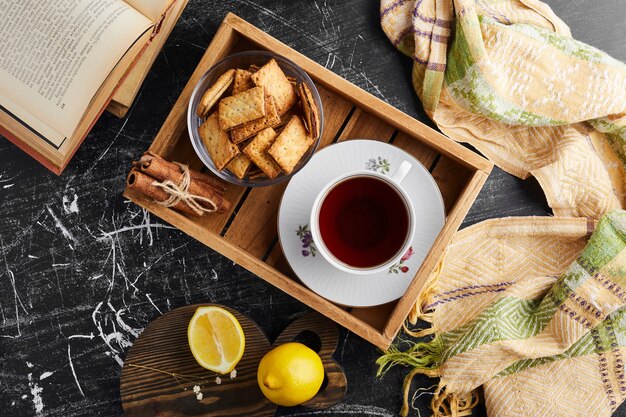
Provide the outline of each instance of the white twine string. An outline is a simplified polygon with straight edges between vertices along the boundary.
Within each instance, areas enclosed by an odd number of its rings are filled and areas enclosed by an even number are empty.
[[[159,204],[166,207],[170,207],[175,206],[178,202],[182,201],[198,215],[202,215],[204,213],[211,213],[217,211],[217,206],[215,202],[209,198],[189,193],[188,189],[191,183],[191,180],[188,166],[177,162],[175,162],[181,169],[183,171],[178,184],[170,180],[162,181],[164,182],[153,181],[152,185],[164,190],[169,196],[165,201],[157,202]],[[211,208],[206,208],[200,203],[207,203]]]

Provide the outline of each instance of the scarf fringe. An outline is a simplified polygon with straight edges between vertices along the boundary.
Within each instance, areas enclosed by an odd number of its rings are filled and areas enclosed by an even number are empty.
[[[411,342],[411,347],[404,351],[400,351],[397,345],[393,345],[375,362],[379,367],[376,376],[381,377],[394,366],[399,365],[412,368],[403,381],[403,404],[399,414],[404,417],[409,414],[409,394],[412,382],[416,375],[421,374],[431,377],[441,377],[440,366],[444,352],[444,344],[433,323],[433,312],[425,312],[424,307],[432,303],[433,297],[436,293],[436,286],[444,264],[445,253],[423,288],[407,319],[408,323],[415,325],[419,319],[430,324],[428,328],[416,330],[411,330],[407,324],[403,322],[403,330],[409,336],[418,338],[435,334],[434,338],[427,342]],[[449,392],[444,383],[440,382],[431,402],[434,417],[459,417],[470,416],[474,407],[478,404],[479,397],[476,391],[464,394]]]
[[[433,298],[436,293],[436,286],[442,270],[445,258],[445,252],[436,267],[424,285],[418,296],[418,297],[409,314],[407,320],[411,325],[415,325],[419,319],[432,325],[429,328],[423,329],[417,331],[409,329],[405,322],[403,326],[404,331],[411,336],[416,337],[421,337],[433,334],[437,332],[436,328],[433,325],[433,312],[428,312],[423,308],[432,303]]]
[[[433,417],[460,417],[471,416],[473,408],[478,404],[479,400],[478,392],[474,391],[464,394],[452,393],[448,392],[445,386],[440,385],[431,402],[431,408],[433,411]],[[402,415],[406,416],[407,414]]]
[[[377,376],[383,376],[388,370],[397,365],[402,365],[414,368],[415,373],[421,373],[431,377],[439,376],[439,364],[443,354],[443,344],[440,338],[437,336],[429,342],[422,342],[414,343],[408,350],[400,351],[397,346],[392,345],[385,354],[377,359],[376,364],[380,366],[377,372]]]

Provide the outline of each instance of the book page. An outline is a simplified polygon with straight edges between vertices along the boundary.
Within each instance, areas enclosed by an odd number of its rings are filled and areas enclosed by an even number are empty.
[[[0,69],[0,106],[50,145],[58,149],[77,127],[90,102],[111,71],[137,39],[154,25],[146,17],[121,0],[66,0],[44,1],[2,0],[0,4]]]
[[[173,0],[124,0],[129,4],[153,22],[156,22],[163,13],[167,7]]]

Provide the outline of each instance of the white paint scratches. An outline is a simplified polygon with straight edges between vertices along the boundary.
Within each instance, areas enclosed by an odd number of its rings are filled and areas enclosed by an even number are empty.
[[[8,185],[5,185],[4,184],[3,189],[7,189],[12,187],[16,184],[6,184]]]
[[[332,69],[334,67],[337,57],[337,56],[335,53],[331,52],[328,54],[327,60],[324,66],[324,67],[328,69]],[[331,60],[332,58],[332,62]]]
[[[25,399],[28,398],[28,395],[25,394],[21,396],[21,399]]]
[[[133,328],[125,323],[122,318],[122,314],[124,313],[125,309],[119,309],[115,314],[116,321],[121,328],[129,333],[135,337],[139,336],[142,330],[143,329],[137,329]],[[115,311],[113,307],[109,302],[108,304],[111,309],[111,310]]]
[[[44,406],[43,401],[41,397],[41,394],[43,390],[37,383],[33,381],[32,372],[27,375],[28,379],[28,384],[32,396],[32,400],[36,415],[40,415],[42,413]]]
[[[211,279],[213,280],[217,280],[218,279],[218,275],[216,271],[214,270],[216,269],[212,269],[212,275]]]
[[[139,335],[143,329],[136,329],[130,326],[123,320],[122,316],[124,309],[116,310],[109,300],[106,304],[106,308],[102,309],[105,305],[103,300],[95,308],[92,314],[92,320],[98,331],[99,336],[109,350],[107,353],[118,363],[120,367],[124,365],[121,356],[125,349],[132,345],[130,337]]]
[[[150,226],[151,224],[150,218],[150,214],[147,210],[142,208],[143,219],[142,220],[142,225],[143,225],[147,226],[146,233],[149,239],[149,246],[153,246],[153,239],[152,230]],[[144,243],[143,242],[143,235],[140,235],[140,244]]]
[[[136,278],[131,282],[134,287],[137,282],[138,282],[139,278],[147,272],[164,258],[181,248],[186,247],[188,243],[184,243],[184,244],[174,248],[160,256],[154,262],[147,266],[145,262],[143,263],[144,269],[141,273],[138,274]],[[185,261],[183,257],[183,265]]]
[[[333,19],[334,13],[330,3],[325,2],[321,8],[317,1],[314,4],[321,16],[320,20],[323,31],[320,36],[316,36],[284,17],[251,0],[241,0],[239,1],[256,10],[260,16],[271,19],[299,34],[302,38],[307,40],[317,48],[327,54],[327,60],[324,66],[329,69],[333,69],[337,73],[350,81],[363,85],[380,98],[387,101],[387,99],[379,88],[367,75],[364,71],[359,71],[352,66],[354,59],[354,52],[345,60],[339,57],[336,53],[339,47],[341,40],[340,31],[342,26],[333,26]],[[339,64],[339,68],[335,69],[335,64]],[[355,48],[358,37],[355,37]]]
[[[72,361],[70,344],[68,342],[68,348],[67,350],[69,365],[75,380],[77,386],[81,394],[85,397],[85,395],[80,384]]]
[[[10,178],[3,178],[6,176],[6,172],[2,172],[4,173],[0,174],[0,183],[3,183],[11,181],[16,178],[17,178],[17,175],[14,176]]]
[[[29,253],[28,258],[33,259],[39,259],[37,256],[31,255]]]
[[[51,371],[47,371],[43,373],[42,373],[39,378],[40,381],[45,379],[51,376],[55,373],[55,371],[49,372]]]
[[[145,295],[146,297],[155,309],[161,314],[163,314],[163,313],[153,301],[150,296],[150,294],[146,293]]]
[[[50,206],[46,206],[47,209],[50,214],[54,220],[55,221],[55,225],[61,232],[64,237],[69,240],[76,244],[77,243],[78,243],[76,239],[65,226],[61,223],[60,219],[56,216]]]
[[[92,339],[95,337],[93,333],[93,332],[88,335],[77,334],[68,336],[68,339],[73,339],[77,338]]]
[[[162,224],[155,224],[150,223],[146,224],[142,224],[133,226],[124,227],[110,232],[102,232],[102,236],[98,240],[110,239],[119,234],[125,232],[134,230],[138,230],[147,229],[148,236],[151,238],[152,234],[151,233],[151,228],[175,229],[175,227]],[[152,245],[152,239],[150,243]]]
[[[329,409],[323,410],[309,410],[292,414],[286,414],[291,417],[299,417],[323,415],[345,415],[343,414],[352,415],[368,416],[383,417],[395,417],[395,413],[392,413],[380,407],[366,405],[350,404],[340,404]]]
[[[79,210],[77,202],[78,196],[74,192],[74,197],[70,202],[70,200],[67,196],[63,196],[62,201],[63,206],[65,214],[77,213],[80,211]]]
[[[220,377],[218,376],[216,376],[215,381],[215,382],[217,385],[221,385],[222,381]]]
[[[33,368],[34,365],[30,362],[27,361],[26,364],[28,368]]]
[[[14,304],[15,317],[16,329],[17,333],[14,335],[0,335],[0,337],[7,338],[17,338],[21,336],[20,320],[20,316],[19,312],[21,308],[25,314],[29,314],[25,307],[17,291],[15,277],[14,273],[10,269],[6,257],[6,251],[3,251],[4,255],[4,260],[7,273],[13,292]],[[4,247],[2,240],[0,238],[0,244]]]
[[[144,261],[144,270],[135,277],[129,277],[129,273],[126,269],[125,253],[122,244],[124,237],[152,246],[154,239],[154,232],[158,229],[176,229],[172,226],[152,222],[149,212],[142,210],[133,213],[133,218],[137,217],[141,219],[141,223],[124,226],[120,225],[115,217],[112,218],[112,231],[100,230],[99,236],[94,236],[98,242],[103,242],[109,246],[109,253],[101,267],[110,268],[109,272],[97,274],[91,277],[88,281],[95,281],[105,276],[108,281],[108,286],[104,299],[96,305],[92,313],[92,320],[97,330],[94,334],[107,346],[105,354],[113,358],[122,367],[123,363],[122,357],[125,350],[132,345],[132,341],[142,332],[144,328],[137,328],[131,324],[132,315],[126,304],[126,297],[121,297],[122,306],[117,305],[118,298],[113,298],[114,292],[118,289],[134,298],[144,297],[160,314],[164,314],[151,297],[151,294],[143,292],[137,285],[138,281],[148,270],[165,257],[180,248],[184,247],[187,243],[173,249],[162,255],[154,262],[147,265]]]

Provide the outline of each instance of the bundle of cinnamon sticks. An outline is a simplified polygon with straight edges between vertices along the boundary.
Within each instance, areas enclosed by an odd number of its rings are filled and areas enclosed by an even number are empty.
[[[158,203],[172,208],[186,214],[202,216],[204,213],[217,212],[221,213],[230,210],[231,204],[223,195],[226,190],[225,184],[212,176],[189,168],[185,165],[168,161],[151,152],[145,152],[139,160],[133,162],[133,167],[127,177],[127,184],[128,188],[136,191],[152,199]]]

